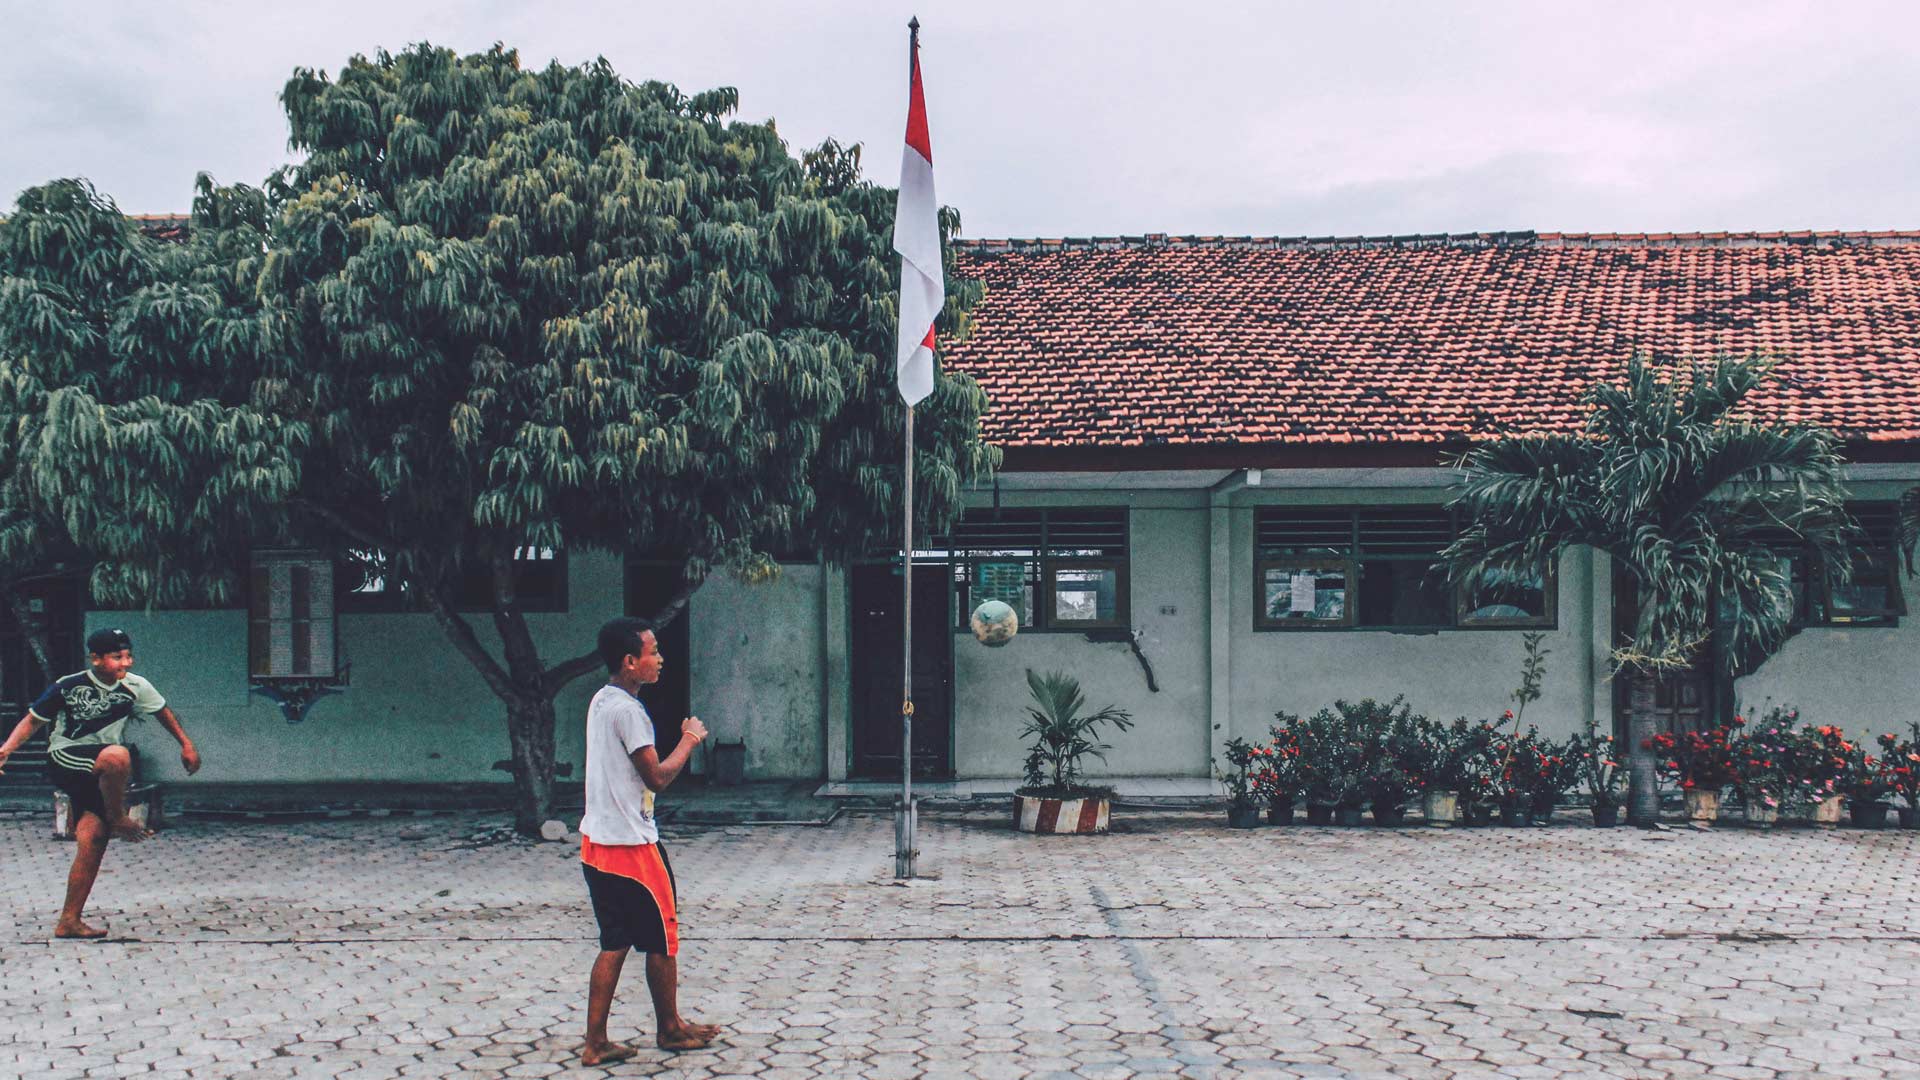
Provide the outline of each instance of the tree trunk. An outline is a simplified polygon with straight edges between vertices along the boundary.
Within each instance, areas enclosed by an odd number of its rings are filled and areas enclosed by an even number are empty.
[[[1628,804],[1628,822],[1633,826],[1650,827],[1659,821],[1659,805],[1655,754],[1648,744],[1657,732],[1655,675],[1638,669],[1631,677],[1628,726],[1630,781]]]
[[[508,722],[513,768],[515,829],[523,835],[538,835],[541,824],[552,817],[554,799],[555,711],[552,699],[521,699],[508,702]]]

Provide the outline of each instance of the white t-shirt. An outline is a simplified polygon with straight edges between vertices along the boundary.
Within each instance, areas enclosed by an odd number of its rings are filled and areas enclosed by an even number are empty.
[[[598,691],[591,701],[587,712],[585,782],[585,811],[579,831],[596,843],[608,845],[638,845],[658,843],[659,836],[654,817],[654,793],[646,787],[630,756],[637,749],[655,744],[655,730],[642,704],[629,692],[610,684]]]

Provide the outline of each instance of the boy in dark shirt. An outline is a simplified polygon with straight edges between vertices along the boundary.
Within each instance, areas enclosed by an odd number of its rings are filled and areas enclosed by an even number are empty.
[[[133,663],[130,638],[122,629],[102,629],[88,636],[89,668],[57,680],[44,691],[0,747],[0,771],[14,751],[41,726],[53,724],[49,739],[49,777],[72,801],[77,848],[64,905],[53,935],[58,938],[100,939],[108,932],[85,924],[80,915],[96,879],[110,837],[140,840],[147,834],[126,816],[125,797],[133,761],[122,740],[128,717],[152,714],[181,745],[182,763],[190,775],[200,767],[200,756],[162,696],[144,678],[129,673]]]

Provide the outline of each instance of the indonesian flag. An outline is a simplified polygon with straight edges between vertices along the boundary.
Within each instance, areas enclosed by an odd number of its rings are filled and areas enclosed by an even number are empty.
[[[944,305],[944,283],[930,141],[918,56],[917,26],[910,47],[910,99],[894,233],[894,249],[901,255],[902,265],[897,364],[900,395],[910,408],[931,393],[934,379],[935,318]]]

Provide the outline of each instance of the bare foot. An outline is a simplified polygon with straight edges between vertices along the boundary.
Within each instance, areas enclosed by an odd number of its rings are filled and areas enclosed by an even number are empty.
[[[153,835],[151,831],[144,828],[129,818],[123,818],[110,827],[112,836],[116,838],[136,842],[146,839]]]
[[[659,1048],[671,1051],[683,1051],[703,1048],[711,1043],[717,1034],[717,1029],[708,1032],[703,1025],[683,1025],[679,1027],[664,1029],[660,1032],[657,1042]]]
[[[710,1040],[717,1037],[723,1032],[722,1025],[694,1023],[683,1021],[682,1025],[684,1029],[703,1035]]]
[[[96,940],[106,937],[109,932],[105,929],[95,928],[78,919],[70,923],[63,921],[57,924],[53,934],[56,939]]]
[[[590,1043],[582,1047],[581,1062],[589,1067],[610,1064],[633,1057],[637,1052],[633,1047],[618,1043],[608,1042],[597,1045]]]

